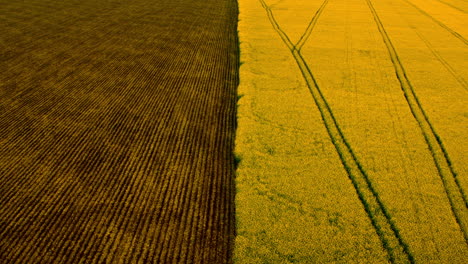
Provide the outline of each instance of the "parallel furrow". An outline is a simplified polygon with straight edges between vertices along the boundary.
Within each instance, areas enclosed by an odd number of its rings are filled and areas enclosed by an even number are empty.
[[[230,263],[234,231],[233,148],[235,121],[235,90],[238,83],[238,54],[235,36],[237,7],[235,1],[162,0],[155,4],[148,0],[97,2],[89,0],[58,3],[51,1],[13,0],[1,4],[0,10],[7,10],[5,17],[0,18],[0,28],[8,45],[6,52],[0,51],[0,56],[6,55],[0,66],[5,73],[0,78],[0,202],[0,260],[11,263]]]

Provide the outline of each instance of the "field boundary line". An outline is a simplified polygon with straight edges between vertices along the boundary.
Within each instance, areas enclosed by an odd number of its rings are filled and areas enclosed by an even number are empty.
[[[440,137],[436,132],[433,126],[423,108],[408,77],[395,49],[377,13],[370,0],[366,0],[372,14],[388,51],[390,57],[395,69],[396,76],[400,83],[401,90],[403,91],[405,98],[412,113],[420,128],[432,156],[439,175],[442,181],[446,193],[450,203],[451,209],[458,224],[463,234],[466,242],[468,239],[468,208],[466,196],[458,180],[457,175],[452,165],[452,163]]]
[[[454,36],[460,40],[466,45],[468,45],[468,40],[464,38],[464,37],[447,26],[443,23],[432,16],[428,13],[417,6],[413,3],[407,0],[402,0],[406,2],[421,13],[429,18],[452,34]]]
[[[332,111],[307,63],[298,49],[292,43],[287,35],[278,24],[270,8],[263,0],[259,0],[264,8],[273,27],[291,52],[299,67],[310,92],[319,111],[330,139],[336,150],[342,164],[347,173],[360,200],[381,242],[383,247],[387,252],[389,261],[393,263],[415,263],[414,258],[408,246],[401,237],[400,233],[367,174],[345,137]],[[312,19],[313,20],[307,30],[311,32],[319,17],[322,12],[317,12]]]

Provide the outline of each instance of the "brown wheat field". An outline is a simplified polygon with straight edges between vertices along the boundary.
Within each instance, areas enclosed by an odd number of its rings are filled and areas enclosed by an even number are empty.
[[[234,231],[234,177],[233,146],[234,142],[236,89],[238,81],[237,2],[229,0],[69,0],[63,1],[41,0],[0,0],[0,263],[228,263],[231,259]]]

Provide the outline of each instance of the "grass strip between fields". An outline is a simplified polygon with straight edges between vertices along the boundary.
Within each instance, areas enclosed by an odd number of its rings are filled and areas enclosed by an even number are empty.
[[[357,194],[380,239],[383,246],[387,251],[390,262],[395,263],[414,263],[414,258],[408,246],[403,239],[400,234],[388,211],[385,207],[379,195],[344,135],[334,115],[307,63],[301,54],[300,49],[311,33],[320,15],[328,2],[328,0],[325,0],[313,17],[305,32],[296,45],[293,44],[288,36],[281,28],[274,17],[273,12],[264,0],[259,0],[264,8],[273,27],[285,44],[290,50],[299,67],[322,118],[328,134],[352,183]]]

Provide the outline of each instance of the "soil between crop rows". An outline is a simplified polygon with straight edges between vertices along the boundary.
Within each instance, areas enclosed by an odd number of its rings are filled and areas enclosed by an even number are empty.
[[[185,263],[230,263],[234,233],[234,165],[232,152],[234,143],[236,90],[238,79],[237,6],[234,0],[160,0],[56,1],[48,0],[0,1],[0,147],[0,263]]]

